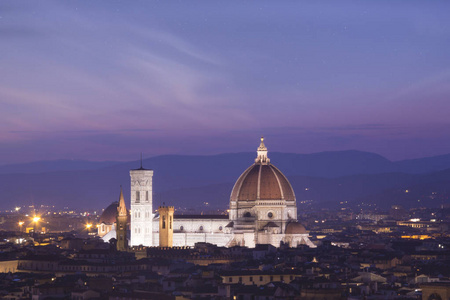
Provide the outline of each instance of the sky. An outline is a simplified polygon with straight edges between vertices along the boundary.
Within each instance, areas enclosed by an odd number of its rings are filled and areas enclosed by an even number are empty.
[[[166,154],[210,154],[255,151],[263,134],[269,151],[303,153],[352,149],[377,153],[391,160],[398,160],[450,153],[450,1],[106,1],[7,1],[0,1],[0,165],[41,160],[69,159],[104,160],[137,160],[142,151],[144,157]]]

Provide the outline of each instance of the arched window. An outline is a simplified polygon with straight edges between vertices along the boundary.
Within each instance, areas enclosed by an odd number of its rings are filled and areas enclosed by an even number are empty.
[[[244,217],[251,217],[251,213],[250,212],[246,212],[244,215]]]
[[[199,229],[201,231],[203,231],[203,226],[200,226]]]
[[[162,229],[165,229],[166,227],[166,218],[167,217],[163,216],[162,221]]]
[[[140,202],[140,192],[138,191],[136,191],[136,198],[135,202],[138,203]]]
[[[183,231],[184,229],[184,227],[182,226],[180,226],[180,231]]]

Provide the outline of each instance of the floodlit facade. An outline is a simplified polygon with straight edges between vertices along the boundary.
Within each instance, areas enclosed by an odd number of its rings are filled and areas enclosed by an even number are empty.
[[[131,181],[131,222],[130,226],[131,246],[160,246],[160,230],[167,230],[167,227],[161,229],[161,225],[172,226],[170,234],[164,234],[163,245],[180,246],[193,246],[198,242],[204,242],[229,247],[237,245],[253,248],[258,244],[270,244],[278,248],[282,242],[293,247],[302,244],[315,247],[308,237],[308,231],[297,220],[297,211],[295,194],[288,180],[278,168],[271,164],[263,137],[257,151],[257,156],[253,164],[243,172],[234,185],[230,198],[230,211],[229,216],[221,215],[172,215],[168,215],[165,209],[163,217],[167,220],[160,220],[160,214],[153,214],[152,199],[152,183],[153,171],[142,168],[130,171]],[[109,228],[107,224],[100,224],[99,235],[102,228]],[[106,234],[104,238],[108,238],[110,234]],[[110,230],[116,230],[113,225]]]
[[[144,169],[142,166],[138,169],[130,171],[131,187],[131,193],[130,197],[131,201],[131,213],[130,236],[131,234],[130,246],[146,245],[147,246],[153,245],[153,205],[152,188],[153,170]],[[158,226],[154,227],[158,229]]]

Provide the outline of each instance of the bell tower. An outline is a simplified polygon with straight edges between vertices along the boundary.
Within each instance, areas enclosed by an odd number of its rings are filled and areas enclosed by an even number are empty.
[[[159,225],[159,246],[162,247],[172,247],[173,245],[173,221],[174,207],[172,206],[160,206],[158,210],[160,216]]]
[[[141,245],[146,246],[153,246],[153,240],[152,236],[153,232],[152,223],[153,218],[152,197],[152,184],[153,170],[144,169],[142,165],[142,156],[141,158],[141,165],[139,169],[130,170],[131,184],[131,226],[130,230],[131,234],[131,246],[137,246]]]
[[[121,186],[118,208],[117,206],[116,227],[116,238],[117,242],[116,246],[118,251],[126,251],[128,247],[127,227],[128,219],[128,213],[126,208],[125,201],[123,195],[122,188]]]

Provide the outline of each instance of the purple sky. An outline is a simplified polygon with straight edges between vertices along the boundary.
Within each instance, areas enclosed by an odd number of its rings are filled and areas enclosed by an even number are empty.
[[[265,135],[269,151],[308,153],[321,151],[353,149],[375,152],[394,160],[450,153],[450,1],[319,1],[162,1],[11,1],[0,1],[0,164],[48,159],[137,160],[141,151],[146,156],[175,153],[196,154],[255,151],[261,135]]]

